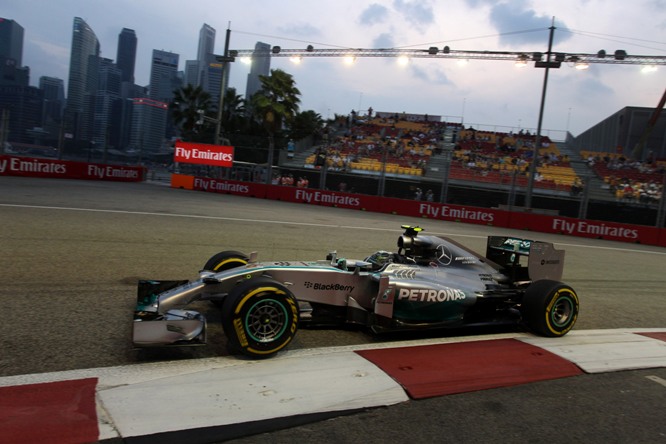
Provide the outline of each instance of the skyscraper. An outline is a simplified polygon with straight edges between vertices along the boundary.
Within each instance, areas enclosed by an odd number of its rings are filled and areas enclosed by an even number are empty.
[[[122,72],[122,81],[134,83],[134,75],[137,44],[137,38],[134,30],[125,28],[123,28],[118,38],[118,43],[116,61],[117,66]]]
[[[34,139],[30,132],[41,125],[43,98],[42,92],[37,88],[29,86],[29,67],[22,67],[23,29],[15,20],[0,18],[0,115],[9,120],[4,124],[0,122],[0,144],[7,140],[12,142],[33,143]]]
[[[16,67],[18,68],[22,67],[22,57],[23,47],[24,29],[15,21],[10,19],[0,18],[0,57],[4,57],[8,59],[13,59],[16,63]]]
[[[44,102],[42,117],[42,127],[49,133],[51,140],[58,140],[62,116],[65,104],[64,81],[59,78],[43,76],[39,80],[39,89],[43,92]]]
[[[150,86],[149,97],[154,100],[170,103],[173,98],[173,92],[179,85],[177,74],[178,70],[179,55],[174,53],[160,50],[153,50],[150,79]]]
[[[207,60],[207,54],[213,54],[214,52],[216,30],[210,26],[204,23],[200,31],[199,38],[197,55],[197,59],[200,64],[205,64]]]
[[[99,42],[94,32],[82,18],[74,17],[68,86],[67,103],[65,114],[66,131],[76,139],[88,139],[84,131],[83,124],[88,118],[90,103],[90,95],[95,93],[97,86],[97,73],[100,50]]]
[[[163,144],[169,104],[148,98],[133,98],[132,127],[130,137],[130,149],[139,151],[142,155],[159,152]]]
[[[257,42],[251,58],[251,67],[247,79],[245,99],[249,100],[255,93],[261,89],[261,83],[259,79],[260,75],[268,76],[270,72],[270,53],[271,47],[269,43]]]
[[[188,85],[198,86],[199,82],[199,62],[196,60],[186,60],[185,66],[184,79],[184,84]]]
[[[93,122],[91,137],[99,147],[107,147],[110,145],[114,147],[118,147],[118,133],[120,126],[119,113],[113,113],[114,109],[117,109],[118,104],[121,100],[121,83],[122,72],[112,60],[105,58],[100,58],[99,72],[98,79],[99,81],[94,103]]]
[[[202,87],[202,89],[210,94],[214,103],[219,99],[220,83],[222,76],[222,65],[215,60],[214,53],[216,30],[205,23],[200,31],[197,56],[197,60],[199,69],[199,81],[198,85]]]

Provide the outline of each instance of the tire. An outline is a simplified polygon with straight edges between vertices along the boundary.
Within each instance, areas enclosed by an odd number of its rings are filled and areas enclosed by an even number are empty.
[[[229,250],[218,253],[210,258],[203,267],[203,270],[209,271],[218,272],[241,266],[246,265],[249,260],[248,256],[240,252]]]
[[[297,300],[286,287],[271,279],[262,277],[245,281],[237,286],[224,300],[222,307],[222,325],[229,342],[228,347],[231,352],[239,352],[253,358],[267,358],[272,356],[289,344],[296,334],[299,318],[299,312]]]
[[[541,280],[533,283],[527,288],[522,305],[523,318],[529,328],[537,334],[548,337],[559,337],[564,335],[572,329],[577,319],[579,311],[579,300],[575,291],[570,287],[560,282],[549,280]]]

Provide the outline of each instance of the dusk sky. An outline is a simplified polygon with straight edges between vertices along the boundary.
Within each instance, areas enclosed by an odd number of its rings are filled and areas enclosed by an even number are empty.
[[[309,43],[317,48],[389,48],[422,49],[447,46],[456,50],[522,51],[547,51],[550,22],[555,18],[555,52],[596,53],[603,48],[609,54],[621,48],[631,55],[666,56],[666,0],[557,0],[437,0],[356,0],[314,1],[292,0],[206,0],[188,1],[166,0],[0,0],[0,17],[16,20],[24,29],[23,64],[31,68],[31,84],[36,86],[41,75],[60,77],[67,83],[74,16],[82,17],[98,36],[103,57],[115,59],[118,35],[123,27],[135,30],[138,38],[135,83],[148,85],[152,49],[168,50],[180,55],[179,69],[183,71],[186,60],[196,59],[199,31],[205,22],[217,30],[215,53],[223,53],[226,28],[231,28],[230,49],[253,49],[257,40],[288,49],[304,49]],[[418,113],[446,116],[450,120],[501,131],[536,128],[537,124],[544,69],[518,68],[510,61],[471,61],[463,66],[455,60],[412,59],[406,66],[399,66],[395,58],[360,58],[352,65],[345,65],[340,58],[307,58],[297,66],[285,58],[272,58],[271,68],[280,68],[291,74],[302,94],[301,111],[313,110],[325,118],[355,110]],[[550,70],[543,131],[559,140],[567,129],[576,135],[626,106],[656,107],[666,85],[666,66],[645,74],[638,65],[593,65],[583,72],[563,63],[561,70]],[[249,66],[238,61],[232,65],[229,85],[244,95]]]

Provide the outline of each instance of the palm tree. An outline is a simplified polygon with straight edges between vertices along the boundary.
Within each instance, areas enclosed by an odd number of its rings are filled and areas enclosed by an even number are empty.
[[[309,136],[312,136],[314,140],[321,135],[324,125],[324,121],[321,115],[312,110],[308,110],[296,114],[289,128],[289,137],[295,140],[299,140]]]
[[[259,76],[262,86],[260,90],[251,98],[251,104],[255,115],[269,135],[268,167],[266,183],[270,184],[272,177],[272,168],[274,153],[274,135],[282,129],[283,125],[291,122],[298,111],[300,100],[300,91],[296,88],[295,83],[291,75],[279,69],[270,70],[270,76]]]
[[[201,138],[200,131],[204,115],[208,117],[211,113],[211,96],[199,86],[194,86],[189,84],[184,87],[174,91],[174,98],[169,107],[172,114],[173,120],[182,138],[188,140],[195,140]]]
[[[235,131],[239,131],[243,126],[245,114],[245,102],[242,95],[236,93],[236,89],[232,87],[227,89],[224,96],[223,105],[222,125],[227,133],[231,133]]]

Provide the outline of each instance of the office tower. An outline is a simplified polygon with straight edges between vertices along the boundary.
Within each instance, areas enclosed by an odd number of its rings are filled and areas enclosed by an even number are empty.
[[[215,104],[219,103],[220,89],[223,76],[223,72],[224,64],[217,61],[214,54],[208,54],[204,68],[205,69],[203,77],[206,80],[202,88],[209,93],[211,97],[211,103]]]
[[[22,67],[22,57],[23,47],[24,29],[14,20],[4,18],[0,18],[0,57],[3,57],[7,59],[12,59],[15,61],[18,68]]]
[[[137,44],[137,38],[134,30],[125,28],[123,28],[118,38],[118,43],[116,61],[117,66],[122,72],[122,76],[121,80],[127,82],[134,83],[134,75]]]
[[[166,126],[168,109],[169,104],[148,98],[136,98],[132,100],[132,124],[130,138],[130,150],[137,151],[143,156],[147,154],[160,152],[163,143]]]
[[[89,125],[91,98],[95,93],[97,85],[97,73],[100,50],[99,42],[94,32],[82,18],[74,17],[68,85],[67,102],[65,114],[66,130],[70,138],[86,140],[90,138],[86,132]]]
[[[41,136],[35,129],[41,126],[43,99],[42,91],[37,88],[29,86],[29,67],[22,67],[23,29],[15,20],[0,18],[0,117],[4,121],[0,123],[0,143],[4,144],[5,141],[24,143],[35,143],[35,136]]]
[[[132,126],[133,109],[135,99],[148,97],[148,91],[146,87],[127,82],[122,82],[121,89],[121,95],[122,99],[117,112],[120,117],[120,124],[117,145],[120,150],[127,150],[130,146],[130,142]]]
[[[29,86],[29,67],[22,67],[22,58],[24,31],[22,27],[15,21],[10,19],[0,18],[0,85],[20,86],[25,87]]]
[[[215,38],[216,34],[216,30],[210,26],[205,23],[200,30],[197,55],[197,60],[200,64],[200,72],[204,70],[205,64],[208,58],[207,56],[214,53]]]
[[[123,73],[120,69],[112,60],[105,58],[100,58],[98,77],[98,86],[94,102],[93,121],[91,133],[91,138],[99,147],[114,148],[118,147],[119,138],[118,135],[121,123],[121,116],[118,111],[120,106],[121,96],[121,80]]]
[[[39,89],[42,91],[44,100],[42,116],[42,126],[49,135],[52,140],[58,140],[65,105],[64,82],[62,79],[53,77],[43,76],[39,80]]]
[[[170,103],[173,99],[173,91],[178,88],[179,84],[178,75],[178,67],[179,55],[174,53],[160,50],[153,50],[150,79],[150,88],[149,97],[154,100]]]
[[[199,62],[196,60],[187,60],[185,64],[184,80],[184,84],[188,85],[199,86]]]
[[[251,58],[251,67],[247,79],[245,99],[249,100],[255,93],[261,89],[261,83],[259,79],[260,75],[268,76],[270,72],[270,52],[271,48],[269,44],[261,42],[257,42]]]

